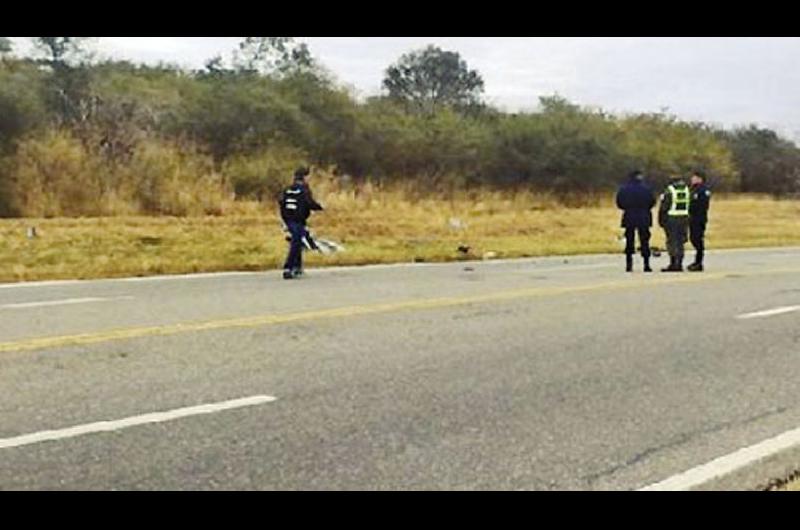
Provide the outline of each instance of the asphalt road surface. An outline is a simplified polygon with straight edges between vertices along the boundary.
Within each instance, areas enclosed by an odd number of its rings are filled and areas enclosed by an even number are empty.
[[[595,256],[509,261],[310,270],[301,281],[283,281],[277,271],[165,278],[0,285],[0,490],[343,490],[451,489],[636,490],[800,427],[800,249],[710,252],[705,274],[665,274],[623,273],[623,256]],[[700,487],[711,488],[753,487],[772,473],[800,466],[798,455],[786,451]]]

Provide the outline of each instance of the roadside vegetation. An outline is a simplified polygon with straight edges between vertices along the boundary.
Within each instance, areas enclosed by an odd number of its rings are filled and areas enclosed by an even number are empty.
[[[346,251],[327,256],[308,253],[309,266],[345,265],[423,261],[428,262],[473,259],[621,252],[619,214],[613,206],[613,193],[585,197],[583,206],[563,207],[552,194],[479,190],[456,193],[446,200],[416,198],[416,192],[361,187],[356,190],[341,189],[318,175],[315,192],[326,201],[326,212],[312,220],[311,226],[316,235],[342,243]],[[272,204],[234,203],[220,216],[124,216],[85,218],[33,218],[0,220],[0,282],[71,278],[90,278],[280,268],[287,249],[280,223]],[[739,194],[714,197],[707,242],[710,249],[762,246],[800,245],[800,201]],[[655,229],[652,244],[664,249],[663,231]],[[35,226],[37,237],[28,238],[28,231]]]
[[[92,58],[92,40],[69,37],[32,37],[37,52],[22,57],[7,39],[0,37],[0,218],[0,281],[265,268],[277,266],[285,251],[273,199],[298,165],[312,165],[312,186],[328,210],[313,221],[318,234],[342,242],[348,251],[328,258],[312,257],[312,263],[371,263],[418,260],[433,261],[481,256],[488,251],[507,257],[618,251],[618,214],[613,208],[612,194],[624,175],[634,168],[642,169],[657,188],[672,174],[704,170],[715,190],[709,239],[710,248],[800,244],[796,197],[800,190],[800,148],[772,131],[754,126],[725,130],[662,113],[616,115],[574,104],[557,95],[531,96],[531,111],[509,113],[483,102],[483,79],[456,53],[431,47],[406,53],[385,69],[383,95],[363,99],[342,85],[315,59],[305,45],[288,37],[247,37],[230,55],[209,58],[203,69],[191,72],[169,64],[152,66]],[[27,238],[27,228],[35,226],[39,237]]]

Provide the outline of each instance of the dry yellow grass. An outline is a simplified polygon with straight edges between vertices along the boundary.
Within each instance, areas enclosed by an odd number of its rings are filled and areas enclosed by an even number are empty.
[[[376,190],[368,187],[350,191],[338,189],[323,182],[315,187],[315,193],[326,206],[326,212],[312,217],[312,228],[317,235],[343,243],[347,251],[332,256],[308,255],[309,266],[381,263],[418,260],[441,261],[464,258],[456,249],[462,243],[472,247],[471,258],[492,250],[498,258],[612,252],[621,252],[619,218],[612,195],[592,198],[585,207],[563,207],[550,196],[535,193],[463,192],[444,200],[414,200],[410,192]],[[217,217],[127,217],[64,219],[22,219],[0,220],[0,282],[222,271],[275,269],[281,266],[287,249],[273,204],[247,203],[229,207],[225,215]],[[709,249],[766,246],[800,245],[800,201],[782,201],[752,196],[714,197],[707,240]],[[655,227],[653,245],[664,247],[663,232]],[[27,239],[26,228],[35,225],[40,237]],[[467,226],[456,230],[449,220],[458,219]]]
[[[779,489],[778,491],[800,491],[800,480],[796,480],[792,482],[791,482],[780,488]]]
[[[800,478],[797,473],[794,473],[787,478],[773,481],[766,489],[768,491],[800,491]]]

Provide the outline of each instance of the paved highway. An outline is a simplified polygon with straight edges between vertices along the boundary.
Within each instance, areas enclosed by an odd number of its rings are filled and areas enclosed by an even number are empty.
[[[622,256],[592,256],[505,261],[312,270],[300,281],[283,281],[278,272],[0,285],[0,490],[136,490],[413,489],[634,490],[661,482],[800,427],[800,248],[710,252],[705,274],[624,273]],[[800,464],[792,440],[752,466],[739,461],[733,474],[677,485],[715,489],[753,487]],[[708,478],[725,466],[714,464]]]

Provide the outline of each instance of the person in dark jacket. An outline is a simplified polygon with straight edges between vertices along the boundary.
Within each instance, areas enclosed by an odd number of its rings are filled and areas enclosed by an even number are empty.
[[[651,254],[649,243],[651,236],[650,229],[652,225],[652,209],[656,203],[654,193],[644,180],[644,176],[641,171],[633,171],[629,176],[627,182],[619,188],[616,197],[617,207],[624,211],[620,225],[625,229],[626,245],[625,251],[626,259],[626,272],[633,272],[633,256],[635,252],[635,236],[637,232],[639,239],[645,272],[652,272],[649,261]]]
[[[291,237],[289,252],[284,265],[283,279],[293,279],[303,274],[302,260],[303,238],[307,235],[306,223],[312,211],[322,211],[323,207],[314,200],[311,190],[306,180],[309,170],[305,168],[300,168],[295,172],[293,184],[282,192],[279,201],[281,217],[287,228]]]
[[[689,228],[690,240],[696,251],[695,261],[686,268],[692,272],[702,272],[705,247],[704,243],[704,239],[708,217],[708,212],[710,204],[711,192],[706,185],[705,180],[705,175],[697,170],[692,175],[690,180],[691,190],[689,212]]]

